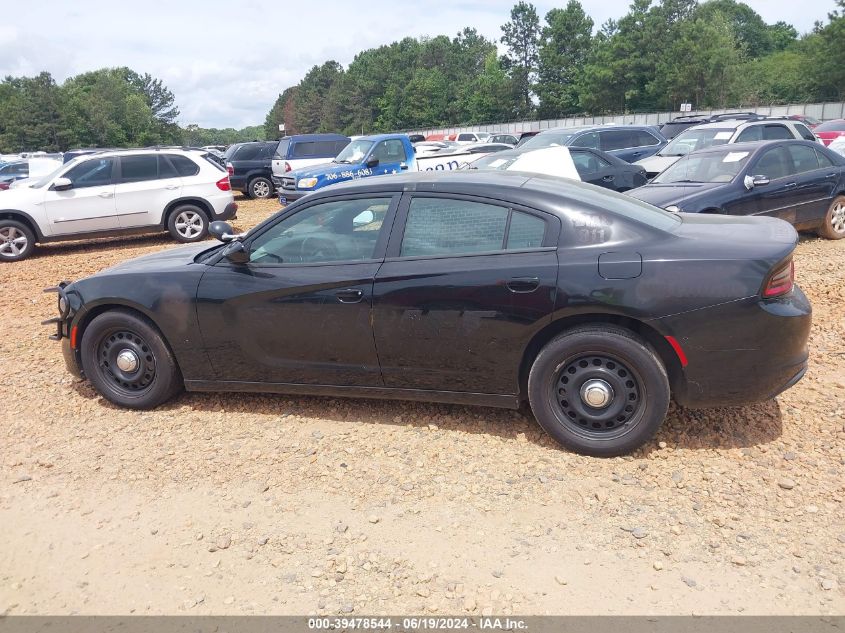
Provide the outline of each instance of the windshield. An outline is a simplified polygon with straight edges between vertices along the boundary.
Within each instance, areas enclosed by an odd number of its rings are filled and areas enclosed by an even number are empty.
[[[727,143],[733,135],[735,129],[729,128],[722,129],[687,129],[674,138],[668,145],[658,153],[662,156],[683,156],[691,152],[708,147]]]
[[[724,183],[731,182],[744,167],[748,161],[751,153],[747,151],[719,151],[690,155],[681,159],[668,168],[650,182],[655,183],[681,183],[686,182],[709,183]]]
[[[838,131],[845,131],[845,119],[840,119],[826,122],[819,125],[814,129],[815,132]]]
[[[569,140],[578,130],[574,129],[570,131],[549,132],[537,134],[529,139],[524,143],[520,144],[520,148],[525,149],[537,149],[556,146],[566,146]]]
[[[373,145],[373,141],[359,139],[352,142],[343,149],[334,160],[334,162],[341,163],[360,163]]]

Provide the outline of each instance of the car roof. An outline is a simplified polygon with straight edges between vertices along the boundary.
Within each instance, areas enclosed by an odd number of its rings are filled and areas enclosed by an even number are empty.
[[[569,126],[550,128],[545,130],[541,130],[538,134],[568,132],[578,132],[592,130],[647,130],[652,131],[656,129],[656,126],[650,125],[633,125],[611,124],[603,124],[599,125],[579,126],[575,127]]]
[[[199,153],[204,154],[208,153],[207,151],[199,148],[169,147],[153,147],[149,148],[134,148],[122,149],[96,150],[86,153],[82,153],[76,158],[93,157],[99,157],[126,156],[146,154],[157,152],[177,153],[190,155]]]
[[[284,137],[279,140],[311,140],[315,141],[324,140],[348,140],[349,137],[341,134],[333,133],[315,133],[313,134],[296,134]]]

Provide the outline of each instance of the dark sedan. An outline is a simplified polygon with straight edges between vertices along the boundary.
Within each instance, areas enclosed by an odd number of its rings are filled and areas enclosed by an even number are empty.
[[[671,211],[776,217],[787,221],[799,229],[815,230],[820,236],[830,239],[845,238],[845,158],[818,143],[793,140],[756,143],[742,143],[714,146],[688,154],[661,173],[646,186],[630,192],[631,196]]]
[[[585,148],[569,147],[568,150],[580,178],[584,182],[621,192],[645,185],[647,181],[646,170],[641,166],[632,164],[599,150]],[[515,149],[498,152],[478,159],[469,164],[469,169],[506,169],[521,156],[534,150]]]
[[[527,400],[542,428],[563,445],[582,453],[605,456],[627,453],[649,441],[664,419],[671,397],[686,406],[718,406],[767,400],[797,382],[806,370],[811,309],[802,291],[793,284],[792,253],[798,240],[795,230],[781,220],[671,214],[623,195],[585,184],[516,173],[471,171],[445,173],[425,172],[364,179],[336,185],[303,198],[241,236],[224,223],[214,223],[211,231],[226,243],[175,249],[130,261],[58,288],[60,316],[52,320],[70,372],[85,376],[106,399],[121,406],[140,409],[158,406],[182,390],[265,392],[406,399],[517,408]]]

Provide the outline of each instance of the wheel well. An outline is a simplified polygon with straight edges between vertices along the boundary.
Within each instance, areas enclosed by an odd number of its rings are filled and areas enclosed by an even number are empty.
[[[612,324],[626,329],[638,335],[650,344],[665,366],[673,392],[682,376],[682,368],[677,355],[667,340],[652,327],[638,320],[620,315],[606,314],[583,314],[559,319],[546,326],[536,334],[529,343],[525,350],[520,364],[519,381],[520,397],[526,400],[528,376],[534,360],[542,348],[552,339],[565,331],[577,326],[597,324]]]
[[[2,211],[0,214],[0,218],[17,221],[27,226],[33,233],[38,241],[43,237],[36,223],[25,214],[12,211]]]
[[[213,212],[209,204],[204,200],[200,198],[182,198],[169,203],[162,216],[162,226],[166,229],[170,214],[178,207],[187,204],[195,205],[203,211],[209,221],[213,218]]]

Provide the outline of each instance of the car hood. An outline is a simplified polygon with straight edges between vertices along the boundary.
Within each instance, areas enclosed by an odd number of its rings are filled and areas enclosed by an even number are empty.
[[[656,155],[636,161],[634,164],[644,168],[649,173],[659,173],[661,172],[679,160],[682,156],[667,156]]]
[[[44,197],[44,189],[36,189],[26,186],[11,187],[7,190],[0,192],[0,210],[24,209],[22,207],[38,202],[42,201]]]
[[[167,271],[178,269],[193,263],[197,256],[201,253],[220,245],[216,242],[203,242],[203,243],[167,249],[163,251],[123,261],[114,266],[102,270],[95,276],[119,273],[146,273]]]
[[[687,201],[691,198],[711,192],[725,186],[726,183],[683,183],[661,184],[652,183],[626,192],[628,195],[662,208],[669,206],[676,205],[682,201]]]

